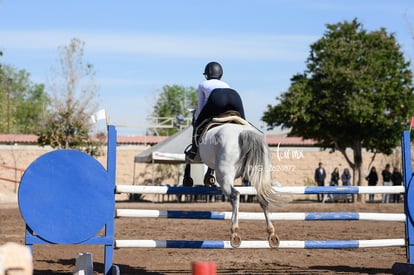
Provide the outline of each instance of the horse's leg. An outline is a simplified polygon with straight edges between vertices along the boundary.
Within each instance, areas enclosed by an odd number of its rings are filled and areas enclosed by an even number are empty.
[[[232,208],[232,212],[231,223],[232,221],[231,230],[231,234],[230,243],[232,247],[236,248],[240,246],[241,242],[240,231],[238,222],[239,210],[240,193],[233,187],[234,176],[227,176],[222,178],[219,171],[217,173],[217,177],[220,184],[222,188],[224,194],[230,201]]]
[[[190,161],[186,156],[186,161],[184,173],[183,182],[183,186],[193,186],[193,179],[191,177],[191,166]]]
[[[267,226],[268,239],[270,247],[272,248],[276,248],[279,246],[280,240],[278,236],[276,235],[274,226],[273,225],[271,220],[270,220],[268,207],[269,205],[270,204],[266,201],[260,196],[258,196],[258,200],[260,205],[263,210],[264,213]]]
[[[230,242],[232,247],[239,247],[241,243],[240,233],[239,222],[239,211],[240,197],[240,193],[235,190],[237,189],[232,188],[232,192],[230,196],[230,202],[232,207],[231,226],[231,235]]]
[[[208,169],[204,177],[204,185],[208,186],[213,185],[215,184],[214,169],[208,168]]]
[[[230,240],[231,246],[236,248],[240,246],[241,243],[240,230],[238,222],[239,213],[239,209],[240,195],[238,191],[231,186],[231,193],[229,197],[228,197],[232,206],[232,215],[231,222],[232,220],[231,233],[231,238]]]

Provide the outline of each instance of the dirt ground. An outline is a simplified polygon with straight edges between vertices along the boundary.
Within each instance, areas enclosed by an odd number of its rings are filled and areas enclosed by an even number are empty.
[[[191,262],[196,261],[215,261],[217,266],[217,274],[391,274],[392,265],[396,262],[406,262],[406,253],[404,247],[386,247],[384,248],[342,249],[327,250],[323,249],[166,249],[161,248],[153,249],[115,249],[113,263],[119,266],[122,274],[172,275],[183,274],[191,274]],[[143,239],[228,240],[229,236],[230,221],[202,220],[118,218],[115,223],[116,239]],[[281,221],[274,222],[281,240],[371,239],[392,238],[404,238],[405,226],[400,222],[334,221]],[[94,270],[100,275],[103,271],[103,247],[97,246],[35,245],[33,251],[35,274],[71,274],[74,269],[75,258],[78,252],[93,252]],[[292,202],[282,207],[272,207],[272,212],[309,212],[340,211],[365,212],[403,213],[403,204],[359,203],[318,203],[314,201]],[[24,243],[25,224],[15,203],[2,203],[0,207],[0,244],[10,241]],[[184,210],[197,210],[232,211],[228,202],[171,203],[128,202],[117,202],[117,208]],[[242,240],[266,240],[264,221],[240,221]],[[241,203],[241,211],[262,212],[257,203]]]

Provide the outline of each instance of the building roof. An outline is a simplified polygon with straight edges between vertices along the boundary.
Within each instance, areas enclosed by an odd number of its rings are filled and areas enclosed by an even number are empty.
[[[0,134],[0,144],[36,144],[37,142],[38,137],[37,135],[27,134]]]
[[[311,146],[315,146],[316,142],[314,140],[310,139],[304,139],[300,137],[284,137],[266,136],[266,140],[269,146],[271,147],[275,147],[279,145],[282,146],[307,146],[307,147]]]
[[[134,144],[132,145],[140,144],[144,144],[152,145],[157,144],[167,138],[167,136],[118,136],[117,139],[117,143],[120,144]]]

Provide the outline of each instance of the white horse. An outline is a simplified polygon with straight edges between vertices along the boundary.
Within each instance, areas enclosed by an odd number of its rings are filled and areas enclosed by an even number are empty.
[[[238,223],[239,203],[240,194],[233,186],[235,178],[241,178],[250,182],[255,188],[257,192],[257,197],[265,216],[267,227],[268,239],[270,247],[278,247],[279,243],[279,237],[275,234],[275,229],[269,217],[269,213],[268,209],[269,203],[281,203],[281,196],[272,188],[271,177],[271,154],[264,137],[264,135],[251,125],[244,125],[227,123],[208,130],[199,146],[198,156],[210,169],[214,169],[216,174],[216,179],[221,187],[224,194],[230,201],[232,206],[231,231],[231,235],[230,242],[233,247],[239,247],[241,243],[240,231]],[[190,161],[187,158],[187,165]]]

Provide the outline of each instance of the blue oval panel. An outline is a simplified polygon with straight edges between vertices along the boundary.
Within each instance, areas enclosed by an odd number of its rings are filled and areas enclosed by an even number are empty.
[[[26,170],[21,180],[18,193],[18,201],[21,214],[26,223],[36,235],[49,242],[61,244],[73,244],[80,243],[96,235],[103,227],[108,219],[113,218],[114,212],[114,184],[109,179],[107,171],[97,160],[85,153],[74,150],[57,150],[45,154],[34,161]]]

